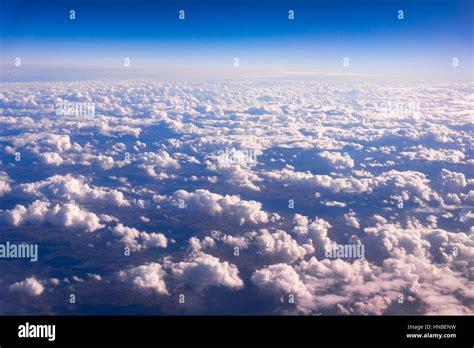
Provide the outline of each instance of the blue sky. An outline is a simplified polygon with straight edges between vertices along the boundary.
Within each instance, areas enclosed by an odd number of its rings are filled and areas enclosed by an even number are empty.
[[[95,69],[105,69],[112,75],[120,75],[124,57],[131,57],[132,67],[127,74],[139,74],[139,71],[183,69],[220,74],[232,69],[233,57],[240,57],[241,71],[254,72],[308,71],[422,78],[472,79],[473,62],[473,2],[468,0],[416,0],[404,1],[386,0],[376,1],[354,0],[311,1],[307,0],[272,0],[252,1],[248,0],[160,1],[127,0],[123,1],[102,0],[60,1],[44,1],[0,0],[0,45],[3,71],[9,71],[15,57],[23,57],[23,71],[57,71],[65,67],[92,74]],[[459,68],[451,69],[452,57],[459,57]],[[341,60],[349,56],[350,68],[343,69]],[[186,20],[178,20],[179,9],[186,10]],[[291,21],[287,18],[289,9],[295,10],[295,20]],[[68,14],[71,9],[76,10],[76,20],[70,20]],[[404,20],[398,20],[396,12],[400,9],[404,11]]]

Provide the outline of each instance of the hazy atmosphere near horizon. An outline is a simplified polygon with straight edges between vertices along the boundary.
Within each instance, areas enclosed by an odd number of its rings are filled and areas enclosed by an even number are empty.
[[[473,32],[474,2],[469,0],[263,0],[51,1],[0,0],[0,314],[223,315],[474,315],[474,82]]]

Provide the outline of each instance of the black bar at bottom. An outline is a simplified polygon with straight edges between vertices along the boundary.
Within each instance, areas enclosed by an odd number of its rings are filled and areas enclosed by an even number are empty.
[[[164,317],[138,316],[76,316],[72,317],[58,316],[0,316],[0,346],[4,348],[19,345],[98,344],[124,344],[132,346],[147,344],[228,345],[233,344],[282,344],[290,346],[311,344],[338,345],[382,344],[427,346],[446,345],[451,347],[462,346],[472,347],[474,342],[474,316],[398,316],[370,317],[313,316],[229,317],[168,316]],[[41,334],[47,336],[47,327],[38,327],[33,325],[55,325],[55,336],[53,342],[52,335],[46,337],[18,337],[22,327],[24,336],[28,327],[32,335]]]

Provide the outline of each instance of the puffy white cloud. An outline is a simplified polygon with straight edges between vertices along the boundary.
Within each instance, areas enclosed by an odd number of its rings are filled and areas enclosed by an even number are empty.
[[[44,153],[52,153],[61,154],[67,151],[77,151],[81,150],[80,144],[74,143],[72,145],[69,135],[63,134],[58,134],[43,132],[31,133],[32,124],[30,123],[25,124],[25,128],[31,132],[26,131],[19,136],[9,138],[12,143],[17,149],[25,147],[29,151],[37,155]]]
[[[239,275],[239,270],[235,265],[225,261],[221,262],[218,258],[200,251],[190,253],[186,261],[172,264],[171,269],[171,273],[177,281],[192,285],[194,288],[202,290],[211,286],[222,286],[237,290],[243,288],[243,282]]]
[[[404,190],[408,193],[412,194],[415,202],[426,201],[437,201],[442,202],[442,198],[433,190],[429,186],[430,181],[427,179],[425,174],[414,171],[403,171],[391,170],[374,177],[357,178],[350,176],[342,178],[338,177],[334,178],[328,175],[314,175],[308,171],[306,172],[296,172],[291,169],[286,168],[279,171],[266,172],[265,174],[269,179],[290,183],[294,183],[305,186],[326,189],[334,193],[346,193],[350,194],[361,193],[373,193],[375,189],[382,190],[389,190],[398,193]]]
[[[39,157],[43,163],[49,165],[60,166],[64,161],[62,157],[57,153],[51,152],[40,153]]]
[[[113,157],[102,154],[97,155],[90,153],[85,152],[81,153],[77,160],[77,163],[86,166],[90,166],[94,165],[98,167],[103,170],[109,170],[113,168],[119,168],[124,166],[128,164],[128,161],[115,161]]]
[[[166,248],[168,244],[167,238],[161,233],[149,233],[140,231],[135,228],[130,228],[120,223],[110,229],[114,235],[121,238],[121,242],[132,249],[130,250],[137,251],[147,249],[151,247],[157,247]]]
[[[250,280],[258,287],[266,291],[274,294],[278,296],[283,296],[287,299],[289,295],[295,295],[295,303],[310,301],[313,296],[311,294],[307,287],[301,279],[299,274],[293,269],[293,267],[285,263],[281,263],[272,265],[254,272]]]
[[[346,207],[347,205],[346,203],[337,201],[321,201],[320,203],[328,207]]]
[[[396,248],[400,248],[407,252],[420,256],[424,254],[426,248],[429,244],[422,236],[418,229],[411,229],[409,235],[406,230],[395,224],[379,224],[374,227],[369,227],[364,229],[364,234],[363,239],[366,244],[366,254],[371,255],[377,255],[377,253],[383,253],[383,257],[388,257],[394,252]]]
[[[7,173],[3,171],[1,172],[0,173],[0,197],[4,196],[7,193],[11,191],[11,187],[10,184],[11,180]]]
[[[245,111],[249,114],[252,115],[260,115],[271,114],[269,115],[276,114],[281,114],[281,109],[278,108],[278,107],[264,105],[257,107],[251,107]]]
[[[348,214],[344,214],[344,219],[347,225],[355,228],[358,229],[360,228],[360,223],[355,213],[351,211]]]
[[[95,156],[94,155],[93,159],[99,166],[101,168],[104,170],[108,170],[114,167],[115,163],[113,157],[100,154],[101,155]]]
[[[430,181],[425,174],[414,171],[403,171],[391,170],[383,173],[374,179],[377,186],[389,189],[395,193],[401,192],[403,190],[411,194],[416,201],[424,200],[425,201],[442,201],[437,192],[431,189],[429,185]]]
[[[117,206],[129,206],[130,202],[124,197],[123,193],[117,190],[113,189],[98,187],[89,185],[86,181],[86,178],[82,176],[75,177],[69,174],[65,175],[56,175],[41,181],[30,183],[22,184],[18,186],[21,191],[30,195],[43,198],[50,198],[53,196],[70,201],[71,200],[88,203],[98,201]]]
[[[60,153],[71,149],[72,145],[70,141],[70,137],[67,135],[50,134],[45,140],[45,143],[51,146],[56,148],[56,150]]]
[[[91,130],[100,134],[104,136],[120,136],[129,135],[133,136],[137,138],[140,136],[141,130],[139,127],[134,127],[130,125],[134,123],[129,117],[124,117],[117,119],[114,117],[99,116],[97,121],[91,126]],[[115,104],[115,108],[111,111],[121,116],[128,115],[127,108],[117,107]],[[99,104],[97,106],[97,110],[111,110],[103,105]]]
[[[467,186],[467,181],[465,175],[462,173],[453,172],[446,169],[442,169],[441,173],[443,181],[443,183],[447,186],[451,188],[462,188]]]
[[[252,167],[257,166],[257,156],[261,153],[254,150],[246,150],[231,148],[232,149],[225,148],[225,150],[220,150],[211,156],[211,159],[206,162],[207,166],[207,169],[218,172],[229,184],[256,191],[260,191],[260,189],[256,183],[263,181],[258,175],[252,172]]]
[[[308,171],[304,172],[297,172],[291,169],[286,168],[279,171],[266,172],[265,174],[269,179],[289,183],[296,183],[296,184],[312,186],[319,188],[323,188],[335,193],[343,192],[346,193],[360,193],[373,191],[373,180],[369,178],[364,178],[360,179],[352,177],[342,178],[334,178],[328,175],[314,175]]]
[[[233,247],[237,247],[240,249],[247,249],[249,246],[249,239],[243,236],[239,236],[225,235],[221,238],[221,241],[225,244]]]
[[[139,163],[138,167],[144,169],[147,174],[152,177],[159,177],[156,171],[162,171],[171,168],[179,168],[180,166],[177,160],[173,159],[168,152],[164,151],[158,152],[145,152],[140,154],[137,159]]]
[[[234,164],[233,165],[221,166],[209,165],[208,169],[216,171],[225,178],[226,182],[230,184],[238,187],[245,188],[256,191],[260,191],[260,187],[255,183],[262,181],[257,174],[253,173],[250,169]]]
[[[18,226],[26,223],[41,224],[47,222],[59,226],[76,229],[81,229],[92,232],[105,226],[100,223],[100,219],[93,213],[83,210],[75,204],[68,203],[66,204],[58,204],[52,205],[46,201],[36,200],[27,207],[22,205],[18,205],[14,208],[5,212],[5,218],[11,225]]]
[[[406,151],[400,152],[401,155],[406,157],[411,160],[432,161],[439,161],[453,163],[460,163],[464,160],[465,156],[463,152],[459,150],[445,149],[437,149],[427,148],[422,145],[417,146],[412,148],[413,151]]]
[[[214,239],[208,236],[204,237],[205,238],[200,239],[196,237],[191,237],[188,242],[189,244],[189,249],[193,251],[199,251],[202,249],[215,247],[216,244]]]
[[[299,214],[295,214],[294,219],[295,226],[292,231],[297,235],[297,240],[301,243],[310,243],[317,249],[322,250],[326,250],[330,246],[332,242],[328,236],[328,229],[332,227],[328,222],[320,218],[316,218],[312,221],[306,217]]]
[[[192,212],[203,213],[209,216],[216,217],[221,217],[231,221],[236,222],[242,225],[246,223],[265,223],[269,221],[269,216],[265,211],[261,210],[262,206],[260,202],[242,200],[239,196],[229,195],[223,196],[203,189],[199,189],[193,192],[188,192],[184,190],[175,191],[172,196],[154,196],[155,201],[161,203],[170,203],[178,207],[181,207]]]
[[[163,269],[161,264],[157,263],[147,263],[149,264],[142,265],[118,272],[118,277],[121,281],[126,282],[130,284],[134,287],[140,289],[149,289],[153,290],[156,294],[169,294],[164,280],[166,273]]]
[[[272,233],[266,229],[261,229],[255,239],[257,250],[274,262],[282,262],[291,263],[304,257],[309,252],[313,252],[314,250],[311,245],[306,245],[306,248],[300,245],[288,234],[284,231],[278,230]]]
[[[319,156],[329,161],[336,169],[353,168],[354,166],[354,160],[347,154],[342,154],[338,152],[334,152],[324,151],[319,154]]]
[[[27,294],[31,296],[37,296],[41,295],[44,291],[44,287],[41,281],[39,281],[35,276],[27,278],[21,282],[17,282],[9,286],[10,291],[17,292],[19,292]]]

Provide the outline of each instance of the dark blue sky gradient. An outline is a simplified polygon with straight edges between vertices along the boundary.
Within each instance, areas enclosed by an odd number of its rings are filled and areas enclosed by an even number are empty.
[[[140,39],[185,40],[193,39],[240,40],[252,38],[304,37],[322,35],[395,35],[399,37],[414,37],[435,40],[441,36],[461,40],[472,33],[472,12],[474,2],[469,0],[409,0],[405,1],[385,0],[370,1],[364,0],[258,0],[180,0],[162,0],[158,1],[144,0],[83,0],[79,1],[1,0],[1,36],[6,39]],[[176,21],[179,8],[187,11],[187,17],[184,22]],[[402,26],[396,18],[397,9],[403,9],[406,16]],[[296,10],[296,21],[287,21],[287,9]],[[71,9],[76,9],[77,19],[72,23],[66,13]]]
[[[236,55],[246,57],[256,65],[279,62],[281,66],[308,67],[314,61],[319,68],[328,69],[331,61],[348,56],[359,62],[360,72],[392,69],[395,63],[417,64],[423,62],[424,68],[435,71],[455,56],[465,63],[461,68],[464,74],[472,69],[474,1],[468,0],[230,0],[129,0],[119,1],[107,0],[53,1],[35,0],[0,0],[0,46],[4,52],[0,55],[4,61],[21,54],[31,60],[70,61],[88,56],[91,61],[104,61],[122,56],[133,56],[135,60],[143,62],[159,58],[177,62],[193,55],[197,62],[204,59],[219,61],[224,57]],[[76,10],[76,21],[68,20],[69,9]],[[177,19],[180,8],[186,11],[185,22]],[[289,22],[287,15],[289,9],[295,10],[295,20]],[[396,15],[399,9],[404,10],[405,20],[399,21]]]

